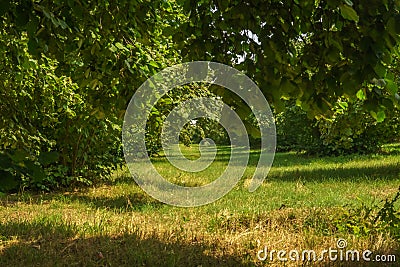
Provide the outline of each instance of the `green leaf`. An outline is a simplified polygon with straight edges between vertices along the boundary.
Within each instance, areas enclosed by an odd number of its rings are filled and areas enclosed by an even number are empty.
[[[240,118],[244,120],[247,117],[252,113],[251,109],[246,105],[242,105],[238,107],[235,110],[235,111],[239,116]]]
[[[25,26],[29,21],[29,11],[23,8],[17,8],[16,13],[16,25],[19,26]]]
[[[229,5],[229,1],[227,0],[224,0],[216,2],[218,3],[219,10],[222,12],[224,12],[228,9]]]
[[[372,117],[376,120],[377,120],[377,116],[376,112],[371,110],[370,113]]]
[[[0,191],[5,192],[9,191],[13,189],[18,189],[16,188],[20,185],[19,184],[18,178],[13,175],[9,172],[1,170],[0,171]]]
[[[359,100],[365,100],[366,98],[366,96],[363,90],[361,88],[357,93],[356,95]]]
[[[114,45],[118,48],[121,49],[121,50],[125,48],[121,43],[118,42]]]
[[[124,62],[127,67],[130,73],[131,71],[132,75],[134,73],[128,60],[124,60]]]
[[[395,37],[397,36],[396,23],[395,19],[392,17],[390,17],[386,25],[386,29],[389,33],[391,35]]]
[[[356,94],[356,89],[358,84],[357,83],[353,78],[352,80],[350,76],[349,79],[345,80],[342,81],[342,84],[344,92],[348,95],[354,95],[355,92]]]
[[[3,0],[1,4],[0,5],[0,16],[2,16],[9,11],[9,10],[11,6],[11,0]]]
[[[12,167],[12,162],[10,157],[5,154],[2,154],[1,152],[0,157],[0,169],[7,169],[11,167]]]
[[[58,19],[58,23],[61,27],[63,29],[67,29],[68,27],[68,26],[64,20],[60,19]]]
[[[36,49],[40,46],[39,45],[36,38],[29,38],[28,45],[28,50],[32,55],[36,55],[38,54],[38,50]]]
[[[115,45],[118,49],[123,50],[128,50],[124,45],[119,42],[118,41]]]
[[[281,80],[280,88],[280,92],[281,92],[283,97],[291,97],[291,96],[297,89],[297,85],[288,79],[285,79],[285,78]]]
[[[382,110],[381,110],[377,112],[373,111],[370,111],[371,116],[378,122],[381,123],[379,122],[383,122],[386,117],[385,112]]]
[[[345,3],[350,6],[353,6],[353,2],[350,0],[344,0]]]
[[[44,152],[40,153],[39,158],[38,156],[38,161],[44,166],[46,166],[57,161],[59,157],[59,153],[54,151],[50,152]]]
[[[386,79],[386,87],[389,92],[393,95],[394,95],[398,92],[398,88],[397,84],[393,81]]]
[[[392,37],[397,38],[398,38],[398,34],[400,34],[400,16],[398,15],[397,15],[389,18],[386,25],[386,29]]]
[[[348,103],[346,102],[338,102],[338,104],[342,109],[346,110],[348,107]]]
[[[259,128],[257,127],[256,127],[250,123],[249,123],[245,121],[244,123],[247,133],[253,137],[254,138],[261,138],[261,133]]]
[[[381,63],[377,63],[374,67],[374,71],[380,78],[385,77],[387,72],[387,68],[383,65]]]
[[[383,110],[379,110],[381,111],[378,111],[377,116],[377,122],[383,122],[385,120],[386,116],[384,111]]]
[[[29,21],[26,26],[26,28],[27,32],[31,39],[32,38],[33,38],[35,34],[38,29],[39,23],[40,23],[38,18],[35,16],[31,16]]]
[[[23,150],[17,150],[10,154],[9,155],[10,157],[14,163],[20,163],[24,161],[28,156],[29,158],[29,153]]]
[[[119,50],[113,45],[108,49],[112,52],[114,53]]]
[[[337,62],[340,61],[340,51],[335,47],[330,47],[328,52],[326,56],[326,58],[328,61],[328,63],[332,63],[332,64]]]
[[[94,114],[96,118],[96,119],[101,120],[103,120],[105,117],[105,113],[99,110],[96,110],[98,111]]]
[[[159,66],[158,63],[154,61],[150,61],[149,64],[150,65],[156,68],[160,67]]]
[[[344,128],[346,129],[342,132],[348,136],[350,136],[354,133],[353,132],[351,128]]]
[[[43,180],[46,176],[42,166],[35,164],[35,162],[29,160],[24,162],[28,173],[32,178],[34,182],[39,182]]]
[[[347,5],[341,5],[339,6],[341,13],[341,14],[343,18],[348,20],[355,21],[357,23],[359,21],[359,17],[357,13],[351,6]]]

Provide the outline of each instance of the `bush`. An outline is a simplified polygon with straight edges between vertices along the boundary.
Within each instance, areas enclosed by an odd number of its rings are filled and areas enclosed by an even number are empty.
[[[372,206],[364,204],[360,207],[350,209],[333,221],[337,229],[341,232],[348,232],[357,236],[366,236],[372,234],[385,233],[400,241],[400,212],[395,207],[400,198],[400,187],[398,191],[391,199],[386,199],[383,205],[372,205]]]
[[[277,151],[296,151],[300,152],[303,151],[312,152],[320,150],[324,147],[320,138],[319,128],[315,119],[309,119],[306,113],[299,107],[293,104],[287,106],[284,112],[276,114]]]
[[[27,51],[27,40],[23,37],[19,39],[0,40],[0,47],[8,47],[8,54],[0,59],[0,75],[3,85],[0,94],[0,177],[1,191],[16,190],[23,187],[45,190],[57,187],[82,183],[89,184],[105,176],[122,161],[120,145],[120,128],[121,120],[111,113],[105,114],[97,108],[89,96],[89,91],[86,87],[81,88],[68,77],[56,74],[57,62],[43,56],[39,59],[34,59]]]
[[[353,104],[349,104],[342,102],[337,105],[334,110],[334,116],[330,119],[320,120],[318,124],[320,133],[320,137],[326,147],[327,152],[334,155],[356,153],[364,154],[369,153],[374,153],[378,152],[383,144],[390,142],[397,131],[392,123],[394,118],[386,118],[386,120],[382,122],[378,122],[367,112],[363,110],[363,102],[358,102]]]
[[[399,110],[387,111],[386,119],[382,122],[379,122],[363,109],[363,102],[349,103],[339,101],[333,109],[333,115],[329,118],[312,119],[308,118],[306,112],[292,103],[288,103],[287,107],[283,112],[276,114],[277,142],[277,151],[295,151],[300,152],[304,151],[310,154],[331,155],[339,155],[355,153],[361,154],[378,152],[383,144],[398,140],[399,134]]]

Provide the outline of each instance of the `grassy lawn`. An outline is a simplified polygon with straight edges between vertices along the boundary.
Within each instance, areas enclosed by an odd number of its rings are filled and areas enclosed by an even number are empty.
[[[382,200],[394,198],[400,184],[400,161],[399,144],[385,147],[386,153],[379,155],[330,157],[310,157],[289,153],[277,153],[273,166],[264,184],[253,193],[249,193],[246,188],[257,163],[258,151],[252,151],[249,164],[244,176],[237,186],[226,196],[209,205],[193,208],[178,208],[162,204],[148,196],[138,187],[125,169],[115,173],[112,182],[87,189],[39,195],[28,193],[5,196],[0,199],[0,266],[22,266],[26,265],[49,266],[257,266],[280,266],[284,264],[276,260],[270,262],[257,260],[257,252],[267,246],[269,250],[314,250],[318,253],[325,249],[336,248],[337,238],[344,238],[347,242],[347,248],[361,251],[368,249],[377,254],[395,254],[397,262],[393,266],[400,264],[400,242],[384,231],[362,228],[369,223],[364,217],[371,207],[374,215],[383,204]],[[227,165],[230,149],[221,147],[217,155],[217,159],[208,169],[196,174],[182,172],[169,165],[162,155],[153,160],[158,170],[170,180],[180,185],[195,186],[208,183],[218,177]],[[188,158],[198,158],[198,147],[183,149]],[[310,265],[327,265],[328,263],[293,262],[289,260],[285,266]],[[360,266],[361,262],[355,263],[332,262],[330,266]],[[369,266],[385,266],[372,261]],[[399,210],[399,202],[394,207]]]

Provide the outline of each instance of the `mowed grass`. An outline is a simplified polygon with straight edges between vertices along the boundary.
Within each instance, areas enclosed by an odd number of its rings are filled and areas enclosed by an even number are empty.
[[[335,249],[338,238],[345,238],[348,249],[364,250],[368,249],[377,254],[397,255],[397,263],[386,263],[396,267],[400,262],[399,242],[387,233],[376,231],[361,233],[340,229],[339,225],[346,225],[345,217],[353,208],[383,206],[382,200],[393,198],[400,184],[400,161],[399,144],[385,147],[386,153],[377,155],[330,157],[309,157],[292,153],[277,153],[271,171],[262,186],[252,193],[248,192],[247,187],[258,162],[258,150],[251,151],[250,160],[243,178],[231,192],[214,203],[200,207],[186,208],[172,207],[159,202],[150,197],[137,186],[126,169],[117,171],[111,182],[90,188],[47,194],[23,193],[1,197],[0,202],[0,266],[212,266],[280,266],[284,264],[276,259],[268,262],[257,259],[257,252],[267,246],[269,250],[314,250],[318,252],[331,248]],[[216,179],[225,169],[229,160],[230,148],[220,147],[216,159],[208,169],[196,174],[183,172],[171,166],[162,155],[153,159],[154,164],[161,174],[174,183],[187,186],[196,186],[206,184]],[[310,265],[341,266],[361,266],[366,262],[297,262],[287,261],[286,266]],[[199,157],[198,147],[194,146],[190,148],[182,148],[187,158],[194,159]],[[372,261],[368,266],[383,266]]]

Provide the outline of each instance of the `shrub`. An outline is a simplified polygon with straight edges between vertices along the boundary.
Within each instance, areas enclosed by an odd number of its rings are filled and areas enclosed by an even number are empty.
[[[304,151],[310,154],[335,155],[339,155],[355,153],[377,153],[383,144],[398,140],[399,132],[399,111],[395,109],[386,112],[387,114],[386,118],[383,122],[379,122],[363,109],[363,102],[349,103],[339,101],[332,110],[333,115],[329,118],[312,119],[308,118],[306,112],[302,110],[293,103],[288,103],[286,108],[283,112],[276,114],[277,142],[277,151],[295,151],[299,152]]]
[[[89,184],[105,176],[121,162],[120,135],[120,119],[111,112],[107,114],[99,110],[89,96],[89,90],[84,87],[80,87],[68,77],[56,74],[58,62],[45,57],[34,59],[27,51],[27,41],[22,35],[21,39],[0,40],[0,47],[7,47],[8,51],[5,57],[0,58],[0,75],[3,85],[0,94],[0,167],[1,191],[15,190],[21,187],[27,187],[48,190],[55,187],[72,185],[78,183]]]
[[[277,151],[296,151],[300,152],[303,151],[312,152],[320,150],[324,147],[320,138],[319,128],[315,119],[309,119],[304,111],[299,107],[293,104],[292,105],[288,105],[284,111],[276,114],[276,123],[277,145]]]

